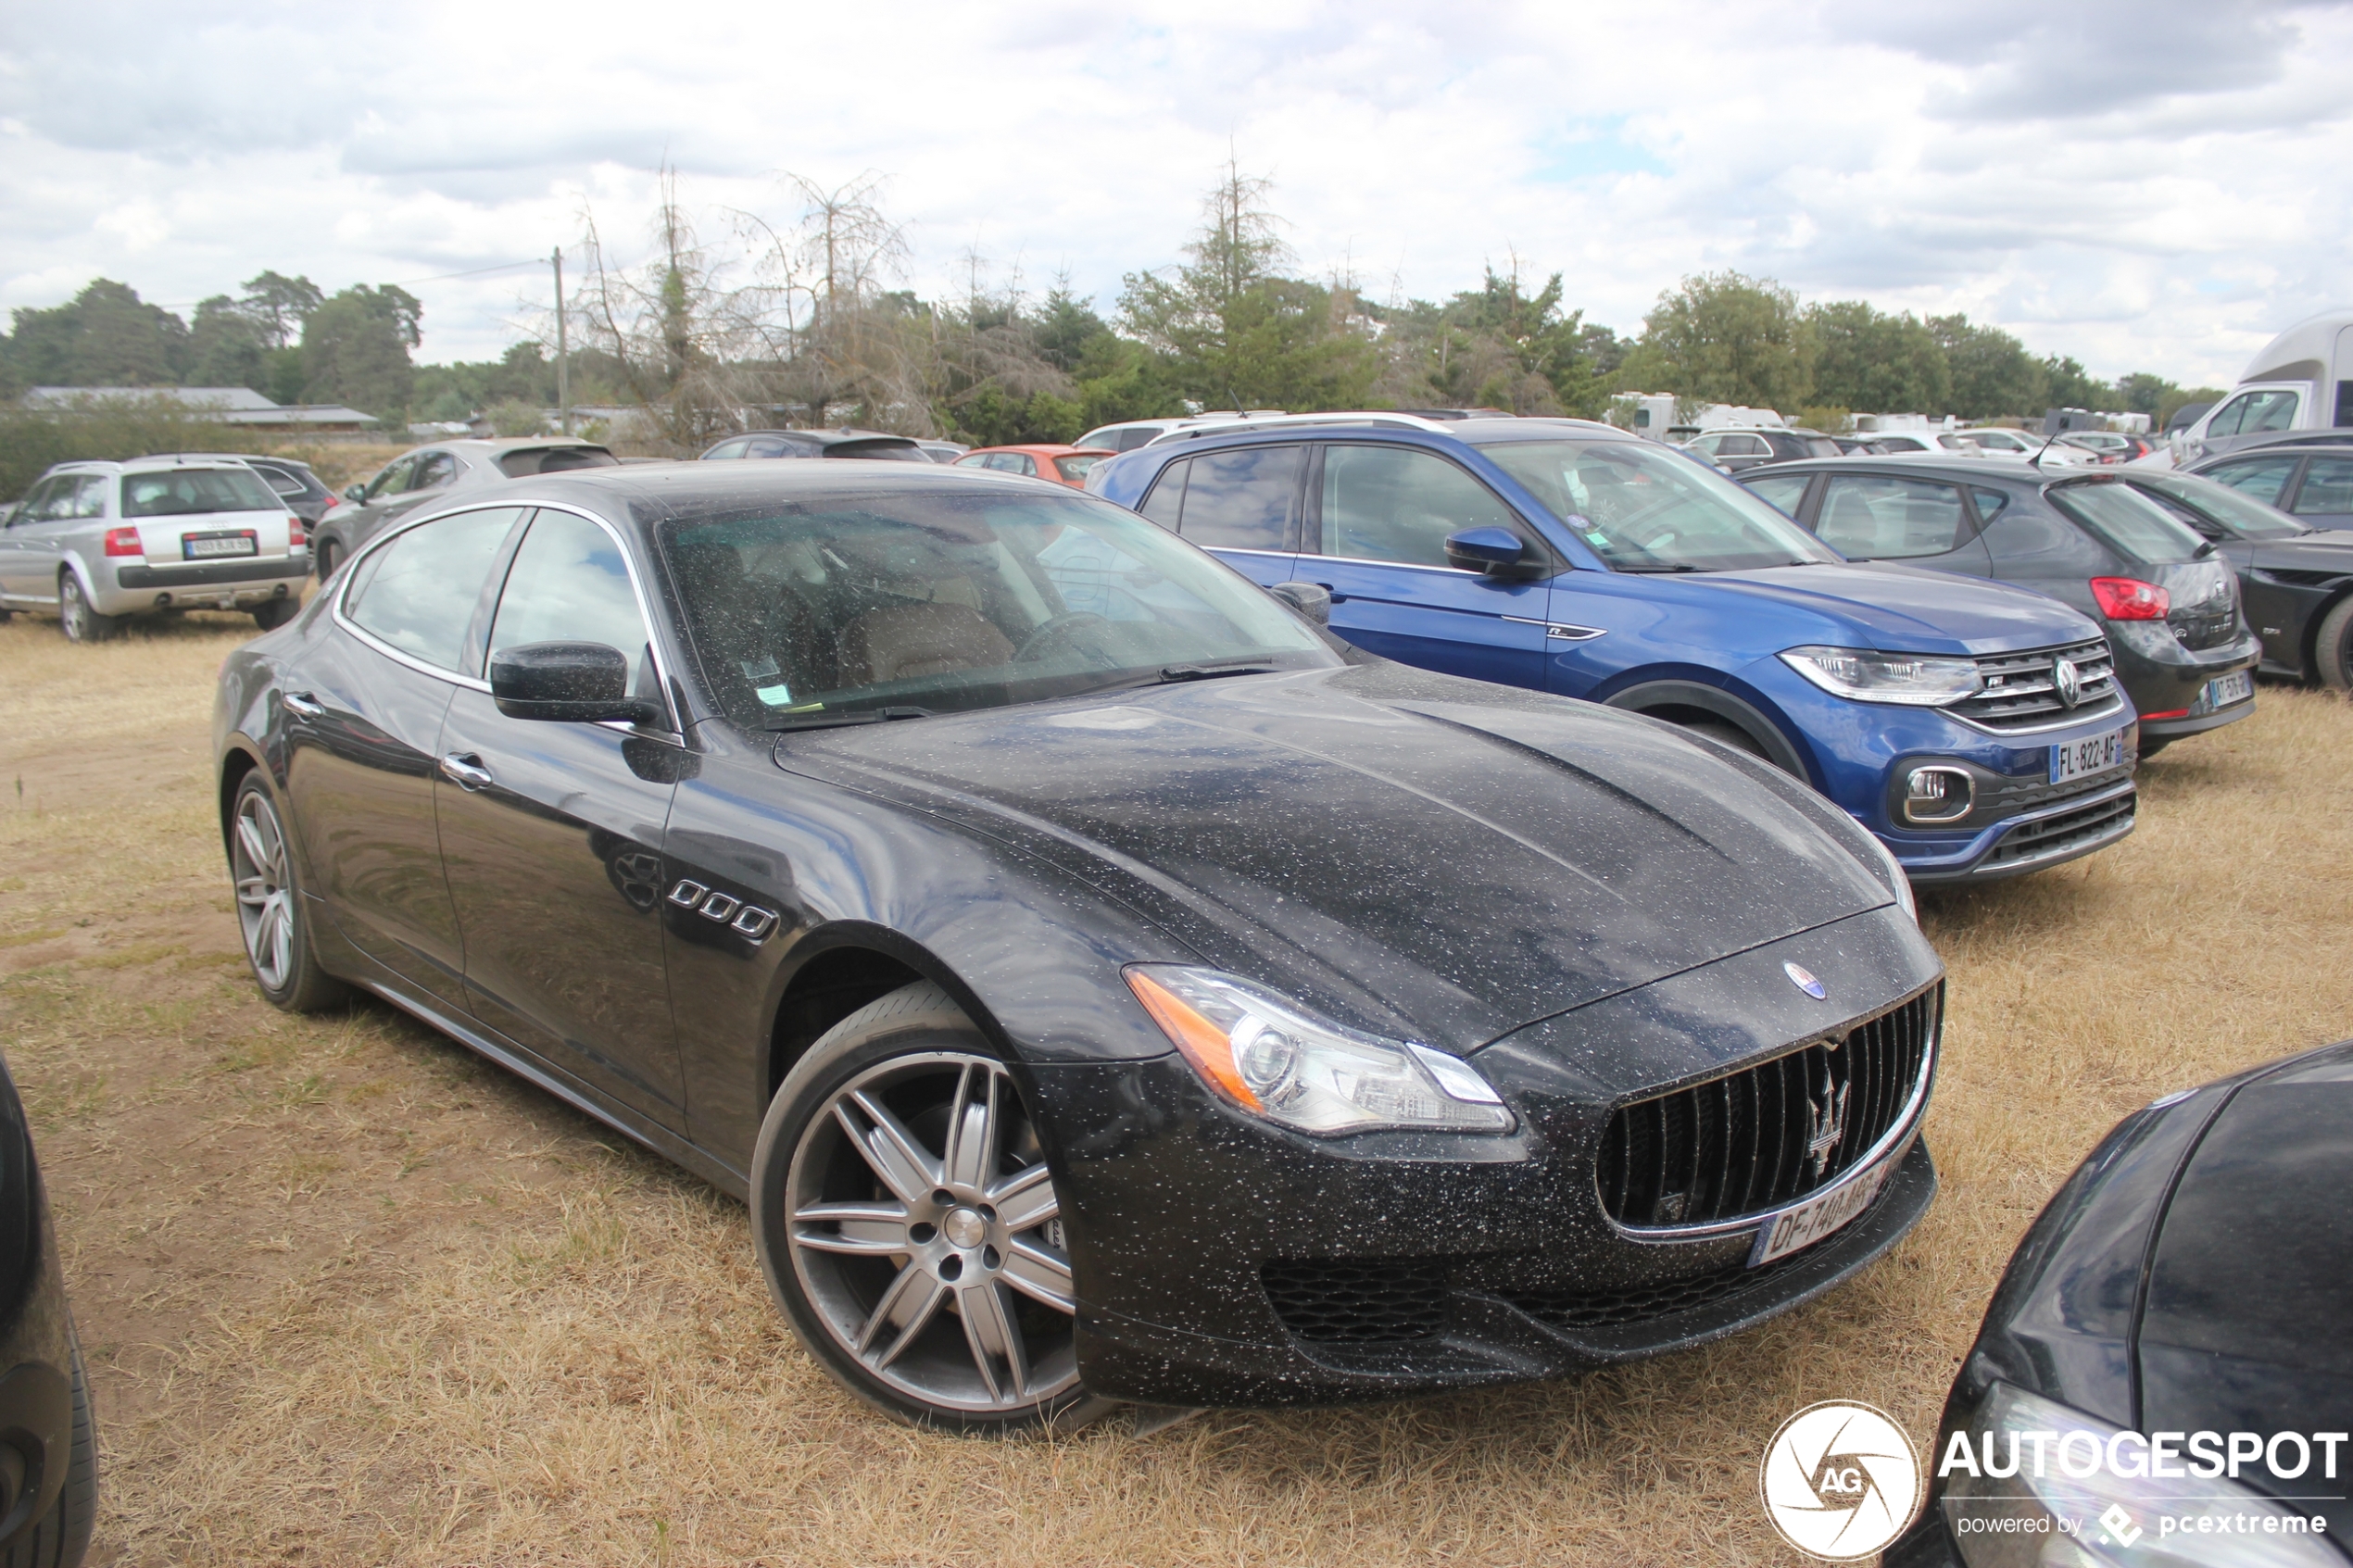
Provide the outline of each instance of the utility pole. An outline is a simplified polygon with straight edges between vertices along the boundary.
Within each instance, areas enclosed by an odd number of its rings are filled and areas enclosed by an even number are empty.
[[[561,252],[560,245],[552,251],[558,339],[557,378],[560,433],[568,437],[572,433],[572,418],[568,383],[568,336],[564,305]]]

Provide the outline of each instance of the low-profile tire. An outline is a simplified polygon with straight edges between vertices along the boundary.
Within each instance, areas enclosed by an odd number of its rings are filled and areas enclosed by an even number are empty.
[[[77,576],[70,571],[61,573],[59,584],[60,629],[66,638],[72,642],[85,644],[107,641],[117,635],[121,627],[121,618],[99,613],[90,604]]]
[[[70,1337],[71,1433],[66,1481],[46,1515],[28,1526],[0,1552],[0,1568],[74,1568],[83,1561],[91,1541],[96,1507],[97,1462],[94,1425],[82,1356],[76,1337]]]
[[[2324,685],[2339,691],[2353,690],[2353,594],[2339,600],[2323,618],[2316,633],[2314,655],[2319,677]]]
[[[323,584],[333,574],[339,560],[341,553],[332,539],[321,539],[316,543],[314,550],[314,570],[317,580]]]
[[[273,631],[292,621],[300,612],[302,600],[291,595],[285,597],[265,601],[251,611],[254,620],[262,631]]]
[[[1013,1078],[990,1043],[939,987],[925,981],[897,989],[841,1021],[806,1051],[774,1095],[757,1144],[749,1182],[753,1237],[772,1292],[803,1344],[832,1375],[874,1407],[911,1424],[972,1435],[1011,1435],[1050,1425],[1070,1431],[1117,1408],[1084,1390],[1076,1363],[1074,1293],[1056,1191]]]
[[[1681,721],[1681,727],[1692,733],[1705,736],[1734,750],[1769,763],[1771,759],[1753,737],[1738,726],[1727,721],[1713,719],[1698,719]]]
[[[229,853],[237,912],[250,969],[266,1000],[289,1012],[314,1012],[338,1005],[349,999],[349,988],[317,965],[308,927],[308,911],[297,883],[293,851],[264,772],[257,767],[242,779],[231,808]]]

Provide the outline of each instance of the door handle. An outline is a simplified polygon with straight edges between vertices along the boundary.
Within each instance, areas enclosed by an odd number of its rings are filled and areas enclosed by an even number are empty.
[[[282,704],[286,711],[300,719],[310,720],[322,717],[327,709],[309,693],[282,693]]]
[[[1333,583],[1318,582],[1316,585],[1324,588],[1330,596],[1330,599],[1333,604],[1338,604],[1347,602],[1349,596],[1334,589]]]
[[[442,774],[463,789],[472,792],[488,786],[495,781],[491,771],[483,764],[477,753],[451,753],[442,757],[438,763]]]

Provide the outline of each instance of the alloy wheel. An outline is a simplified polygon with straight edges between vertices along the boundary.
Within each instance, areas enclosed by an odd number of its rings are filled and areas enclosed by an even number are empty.
[[[284,836],[278,816],[266,796],[252,790],[240,799],[233,824],[232,862],[238,912],[247,952],[265,990],[283,990],[294,970],[295,914]]]
[[[930,1050],[873,1065],[833,1094],[800,1134],[786,1188],[791,1266],[825,1331],[874,1377],[923,1402],[975,1413],[1017,1412],[1076,1386],[1073,1276],[1063,1246],[1059,1201],[1033,1127],[1003,1063],[970,1053]]]

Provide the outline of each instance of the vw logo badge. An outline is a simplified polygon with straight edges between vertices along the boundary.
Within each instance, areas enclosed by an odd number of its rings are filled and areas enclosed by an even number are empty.
[[[1794,985],[1815,999],[1825,999],[1827,993],[1825,985],[1808,970],[1793,962],[1785,962],[1782,967],[1786,975]]]
[[[2056,695],[2063,709],[2071,710],[2078,706],[2082,695],[2081,676],[2077,666],[2067,658],[2057,658],[2053,665],[2053,679]]]

